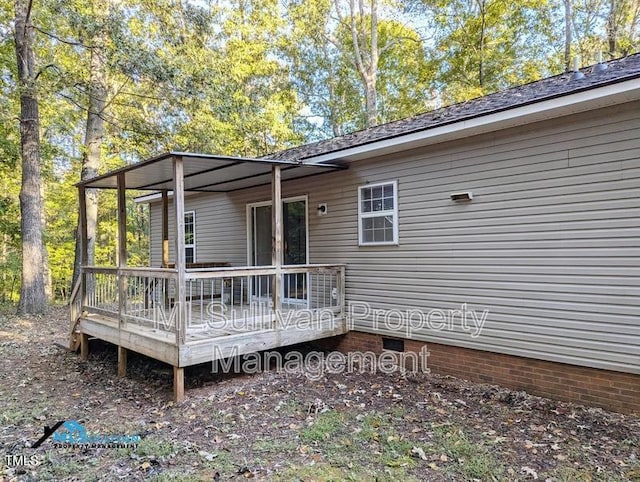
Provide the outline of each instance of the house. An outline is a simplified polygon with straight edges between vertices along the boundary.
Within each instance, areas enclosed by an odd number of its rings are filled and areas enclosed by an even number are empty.
[[[174,364],[176,398],[182,398],[182,366],[231,355],[233,346],[244,353],[308,340],[343,351],[394,349],[414,352],[427,345],[431,371],[523,389],[536,394],[630,412],[640,412],[640,58],[637,54],[355,133],[287,150],[258,160],[172,152],[79,184],[81,197],[88,188],[118,188],[123,213],[125,189],[148,189],[151,218],[151,268],[86,268],[73,300],[72,343],[80,343],[85,356],[89,334],[118,344],[122,374],[128,348]],[[291,314],[296,321],[309,312],[323,320],[306,329],[292,329],[273,310]],[[236,318],[232,329],[222,320]],[[126,260],[126,247],[121,244],[121,260]]]

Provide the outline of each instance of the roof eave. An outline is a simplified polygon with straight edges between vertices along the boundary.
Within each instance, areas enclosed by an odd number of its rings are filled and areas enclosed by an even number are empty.
[[[104,174],[88,179],[79,182],[74,185],[77,187],[81,187],[89,185],[111,177],[117,177],[118,174],[124,173],[144,167],[171,158],[188,158],[211,159],[223,159],[231,161],[251,162],[264,164],[296,166],[305,163],[300,160],[278,160],[262,158],[236,157],[232,156],[173,151],[170,151],[139,162],[127,165],[117,169],[112,170]],[[340,169],[345,167],[338,164],[323,163],[330,167]]]

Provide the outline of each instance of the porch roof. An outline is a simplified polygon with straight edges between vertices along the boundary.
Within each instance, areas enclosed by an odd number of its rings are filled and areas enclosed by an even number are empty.
[[[271,183],[272,165],[282,165],[281,174],[283,181],[315,175],[338,169],[345,169],[347,166],[337,163],[314,163],[301,161],[262,159],[179,152],[169,152],[164,154],[133,164],[81,182],[76,185],[88,188],[117,189],[117,179],[120,174],[124,175],[126,189],[157,191],[169,191],[174,189],[173,162],[175,158],[183,158],[184,168],[184,190],[200,192],[227,192]]]

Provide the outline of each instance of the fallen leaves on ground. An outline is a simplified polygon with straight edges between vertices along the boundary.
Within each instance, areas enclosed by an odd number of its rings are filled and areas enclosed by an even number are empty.
[[[277,373],[214,375],[207,365],[186,369],[187,400],[179,405],[171,402],[172,371],[159,362],[134,353],[129,354],[127,378],[116,377],[116,347],[95,341],[88,362],[52,343],[63,339],[68,325],[66,308],[60,306],[44,317],[17,318],[7,309],[0,310],[0,399],[2,403],[0,438],[4,456],[11,454],[37,455],[36,466],[7,467],[4,459],[3,474],[9,480],[170,480],[343,480],[533,480],[640,480],[640,418],[533,396],[521,392],[428,374],[392,375],[364,373],[329,374],[312,381],[300,374]],[[59,420],[78,420],[93,434],[139,434],[142,439],[137,448],[55,448],[50,439],[37,449],[28,448],[42,435],[43,427]]]

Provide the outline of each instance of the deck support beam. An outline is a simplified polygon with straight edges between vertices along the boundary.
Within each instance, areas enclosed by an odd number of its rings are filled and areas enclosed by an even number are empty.
[[[126,267],[127,263],[127,230],[126,226],[127,222],[126,209],[126,182],[124,173],[119,173],[117,177],[117,207],[118,229],[118,266],[119,270]],[[118,278],[118,312],[119,328],[120,330],[125,322],[124,315],[126,312],[127,294],[126,279],[120,272]],[[118,374],[120,377],[121,369],[121,351],[125,349],[118,345]],[[126,354],[124,363],[126,368]]]
[[[86,191],[84,186],[79,186],[79,219],[80,241],[80,271],[79,275],[81,279],[81,292],[82,306],[86,306],[88,301],[87,297],[88,293],[86,279],[86,275],[84,272],[83,267],[88,264],[88,235],[87,220],[86,197]]]
[[[173,162],[174,172],[174,190],[175,232],[175,266],[177,270],[176,302],[178,303],[177,312],[177,318],[176,337],[178,346],[185,343],[186,335],[187,312],[186,301],[186,258],[185,254],[184,189],[184,166],[182,157],[175,157]]]
[[[86,333],[81,333],[80,336],[80,357],[82,361],[84,361],[88,360],[89,350],[89,337]]]
[[[127,369],[127,349],[121,346],[118,346],[118,377],[126,377]]]
[[[126,198],[125,175],[124,173],[119,173],[117,179],[117,188],[118,198],[117,202],[118,210],[118,268],[126,267],[127,263],[127,232],[126,225],[127,221],[126,210]]]
[[[272,169],[272,264],[276,269],[272,289],[273,311],[277,314],[281,312],[282,292],[282,277],[281,270],[283,259],[283,211],[281,181],[281,165],[274,165]],[[279,318],[276,314],[276,321]]]
[[[173,380],[174,402],[178,403],[183,401],[185,397],[184,390],[184,368],[175,366],[173,368]]]
[[[80,266],[78,275],[80,284],[80,291],[78,295],[80,298],[80,309],[77,314],[82,315],[83,310],[88,304],[87,275],[85,271],[85,267],[88,263],[88,237],[87,220],[86,197],[86,191],[84,186],[80,186],[78,191],[79,199],[79,213],[78,224],[80,247]],[[71,350],[77,351],[79,344],[82,352],[82,334],[79,341],[74,335],[77,319],[70,319],[71,324],[69,333],[70,335],[69,345]],[[87,356],[88,354],[88,343],[86,343],[87,347]],[[75,313],[72,308],[71,313]]]

